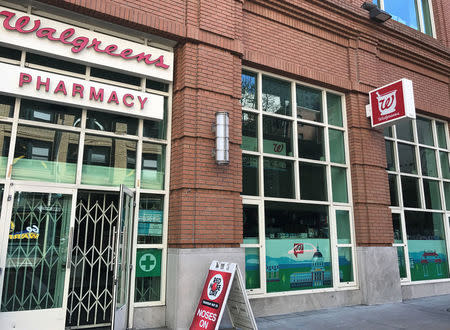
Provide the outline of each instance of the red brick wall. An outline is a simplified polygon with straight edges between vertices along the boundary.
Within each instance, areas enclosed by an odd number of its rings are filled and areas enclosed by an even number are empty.
[[[392,20],[382,24],[369,20],[367,11],[360,8],[364,0],[188,0],[184,1],[116,0],[105,1],[87,0],[42,1],[142,31],[156,34],[177,40],[173,100],[172,150],[169,222],[169,245],[180,247],[219,246],[237,246],[242,239],[241,173],[240,128],[240,73],[242,64],[274,72],[303,81],[310,82],[346,93],[353,195],[357,245],[390,245],[393,239],[383,135],[379,130],[370,129],[365,113],[368,91],[391,81],[406,77],[413,80],[417,107],[419,112],[450,119],[450,92],[449,87],[450,65],[450,0],[433,0],[437,39],[435,39]],[[230,165],[225,167],[216,166],[210,151],[214,145],[214,136],[211,130],[215,111],[229,111],[231,124]]]

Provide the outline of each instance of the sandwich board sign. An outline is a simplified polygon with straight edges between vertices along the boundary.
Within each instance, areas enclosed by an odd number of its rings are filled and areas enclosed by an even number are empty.
[[[413,84],[411,80],[406,79],[402,79],[376,89],[369,92],[369,99],[370,103],[366,108],[366,113],[367,117],[371,117],[371,121],[372,127],[380,127],[392,125],[399,121],[406,119],[415,119],[416,115],[413,88]]]
[[[227,307],[233,328],[246,329],[253,329],[257,330],[257,326],[245,289],[242,275],[237,264],[217,261],[213,261],[210,267],[194,317],[189,330],[207,330],[218,329],[226,306]]]

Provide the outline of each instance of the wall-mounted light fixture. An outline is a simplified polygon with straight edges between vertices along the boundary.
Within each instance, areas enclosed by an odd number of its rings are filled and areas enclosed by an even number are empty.
[[[217,122],[213,126],[213,130],[216,135],[216,146],[214,152],[217,165],[229,165],[229,116],[228,112],[216,112],[215,117]]]
[[[370,18],[376,21],[380,22],[384,22],[392,18],[392,16],[388,13],[382,10],[375,4],[371,2],[364,2],[361,7],[362,8],[369,11]]]

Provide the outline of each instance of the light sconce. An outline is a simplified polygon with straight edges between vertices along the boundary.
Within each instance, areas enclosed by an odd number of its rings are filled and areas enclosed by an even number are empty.
[[[216,138],[216,144],[214,152],[216,163],[219,165],[229,165],[229,116],[228,112],[216,112],[215,116],[216,120],[215,125],[213,125],[213,132],[215,132]]]
[[[384,22],[392,18],[392,16],[388,13],[380,9],[376,4],[369,2],[364,2],[361,7],[362,8],[369,11],[370,19],[372,19],[378,22]]]

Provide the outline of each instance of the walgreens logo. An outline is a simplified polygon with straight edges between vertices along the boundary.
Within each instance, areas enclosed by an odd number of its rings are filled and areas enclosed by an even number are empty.
[[[118,45],[109,43],[103,44],[101,40],[94,38],[77,34],[76,28],[70,27],[60,31],[50,26],[42,26],[40,18],[32,20],[29,16],[25,15],[15,18],[16,13],[6,10],[2,10],[0,15],[5,17],[3,24],[4,29],[11,31],[15,31],[22,34],[33,34],[38,38],[45,39],[70,46],[73,53],[78,53],[91,48],[96,52],[105,54],[109,56],[121,58],[125,60],[133,60],[167,70],[170,66],[164,62],[164,55],[155,58],[153,54],[142,52],[135,54],[133,49],[129,48],[119,49]]]

